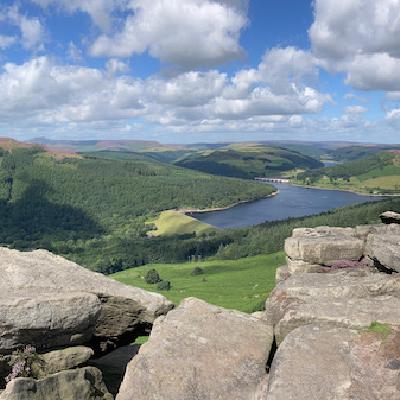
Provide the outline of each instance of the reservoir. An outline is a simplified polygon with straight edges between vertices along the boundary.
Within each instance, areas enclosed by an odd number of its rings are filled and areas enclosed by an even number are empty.
[[[245,227],[254,225],[269,221],[277,221],[286,219],[292,217],[299,217],[317,214],[333,209],[359,203],[377,201],[382,198],[371,196],[364,196],[349,192],[334,190],[313,189],[309,188],[295,186],[288,184],[273,184],[279,190],[279,194],[275,196],[259,200],[249,203],[242,204],[226,210],[192,214],[192,216],[203,222],[210,224],[219,228],[230,228]]]

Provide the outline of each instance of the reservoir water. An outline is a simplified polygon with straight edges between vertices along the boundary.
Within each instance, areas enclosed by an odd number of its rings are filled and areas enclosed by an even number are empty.
[[[373,196],[364,196],[349,192],[332,190],[313,189],[295,186],[288,184],[273,184],[280,191],[277,195],[272,197],[259,200],[254,202],[242,204],[227,210],[198,213],[193,214],[192,216],[204,222],[220,228],[246,227],[268,221],[277,221],[286,219],[292,217],[299,217],[317,214],[333,209],[359,203],[377,201],[381,199]]]

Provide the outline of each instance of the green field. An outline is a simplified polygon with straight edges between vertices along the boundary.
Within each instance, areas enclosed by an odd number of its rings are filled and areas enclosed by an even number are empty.
[[[284,252],[262,255],[235,260],[221,260],[185,263],[181,264],[167,264],[149,265],[142,267],[134,268],[112,275],[113,278],[127,284],[143,288],[150,291],[157,291],[156,285],[149,285],[143,280],[147,271],[154,268],[158,271],[162,279],[171,281],[172,287],[171,291],[161,293],[176,304],[186,297],[197,297],[215,305],[247,312],[252,312],[261,308],[269,294],[275,285],[275,269],[285,263]],[[197,265],[204,270],[204,274],[192,276],[191,272]]]
[[[157,228],[148,232],[148,236],[165,236],[189,234],[196,233],[197,235],[211,232],[217,230],[212,226],[202,222],[181,212],[174,210],[168,210],[160,213],[159,217],[155,220],[151,222]]]
[[[383,152],[335,166],[300,172],[292,180],[294,183],[307,185],[322,188],[346,190],[369,194],[387,194],[396,195],[400,194],[400,154],[396,152]]]

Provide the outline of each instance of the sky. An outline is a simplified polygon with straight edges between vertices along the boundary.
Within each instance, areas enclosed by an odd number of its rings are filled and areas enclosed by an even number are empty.
[[[363,142],[400,143],[400,0],[80,0],[0,0],[0,135],[23,140],[41,136],[53,139],[143,139],[171,143],[266,140],[358,141]]]

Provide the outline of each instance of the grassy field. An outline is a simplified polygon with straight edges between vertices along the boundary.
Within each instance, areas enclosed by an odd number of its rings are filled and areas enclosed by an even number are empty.
[[[366,179],[362,179],[359,177],[352,177],[348,180],[339,178],[332,182],[329,178],[325,177],[319,179],[313,184],[308,186],[321,188],[324,189],[328,189],[347,190],[367,194],[380,194],[386,191],[394,191],[400,194],[400,175],[395,176],[383,176]],[[302,185],[301,181],[292,180],[294,183]]]
[[[216,228],[208,224],[202,222],[198,220],[175,210],[168,210],[160,213],[159,217],[151,223],[155,225],[156,229],[148,232],[149,236],[163,236],[183,234],[192,234],[194,231],[197,234],[207,233],[216,230]]]
[[[299,184],[305,184],[316,187],[332,189],[349,190],[362,193],[385,194],[400,195],[400,154],[393,152],[383,152],[366,157],[330,167],[307,171],[299,174],[293,178],[293,182]]]
[[[236,260],[218,260],[177,264],[148,265],[143,267],[134,268],[112,275],[113,278],[127,284],[143,288],[150,291],[157,291],[157,286],[145,284],[144,277],[147,271],[154,268],[158,271],[162,279],[171,281],[172,287],[171,291],[160,292],[176,304],[186,297],[196,297],[213,304],[246,312],[253,312],[261,308],[269,294],[275,285],[275,269],[285,263],[284,252],[262,255]],[[203,269],[204,274],[192,276],[191,272],[197,265]]]

